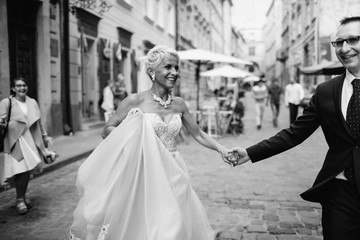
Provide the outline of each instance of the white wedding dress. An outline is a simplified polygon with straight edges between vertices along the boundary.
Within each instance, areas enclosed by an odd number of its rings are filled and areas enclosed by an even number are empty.
[[[102,142],[79,168],[77,183],[80,199],[74,213],[74,218],[70,233],[70,239],[83,240],[209,240],[215,239],[215,231],[211,228],[204,209],[198,197],[191,186],[188,172],[185,163],[176,148],[176,137],[180,131],[182,124],[180,114],[174,114],[169,123],[165,123],[159,116],[153,113],[143,113],[139,108],[133,108],[122,123]]]

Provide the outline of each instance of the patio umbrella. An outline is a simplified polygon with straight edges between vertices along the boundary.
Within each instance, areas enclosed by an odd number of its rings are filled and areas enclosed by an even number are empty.
[[[319,64],[314,65],[306,67],[300,67],[300,72],[305,75],[338,75],[343,73],[344,71],[345,73],[345,69],[341,63],[337,61],[335,62],[330,62],[325,60]]]
[[[198,49],[190,49],[188,50],[178,51],[179,56],[182,61],[184,60],[188,60],[193,62],[197,64],[196,68],[195,77],[197,84],[197,98],[196,100],[197,104],[196,109],[199,110],[199,92],[200,66],[201,64],[210,62],[227,63],[231,63],[245,65],[253,65],[253,63],[252,62],[237,58],[209,51],[210,50]]]
[[[243,80],[244,83],[247,82],[251,83],[256,82],[260,80],[260,77],[253,75],[252,75],[245,77]]]
[[[207,61],[214,62],[233,63],[245,65],[253,65],[253,63],[249,61],[248,61],[238,58],[217,53],[202,49],[190,49],[188,50],[178,51],[178,53],[180,57],[180,59],[185,60],[200,61],[209,62]]]
[[[210,77],[216,77],[221,76],[219,77],[236,78],[243,78],[247,76],[252,75],[251,73],[237,68],[233,67],[229,65],[225,65],[218,68],[213,69],[205,72],[201,72],[200,74],[201,76]]]

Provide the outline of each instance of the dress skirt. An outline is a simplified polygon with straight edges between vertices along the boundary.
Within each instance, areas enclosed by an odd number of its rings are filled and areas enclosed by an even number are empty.
[[[129,116],[105,139],[101,143],[80,167],[78,172],[77,185],[80,199],[74,213],[74,218],[70,233],[70,239],[93,240],[97,239],[126,240],[211,240],[215,239],[215,233],[211,228],[204,209],[198,197],[191,186],[188,172],[184,161],[179,153],[168,151],[156,134],[151,124],[146,117],[141,111]]]
[[[14,159],[10,154],[4,152],[4,167],[3,172],[1,176],[1,181],[3,184],[10,178],[17,174],[33,170],[42,162],[36,146],[29,130],[30,129],[26,129],[22,136],[20,136],[19,140],[20,148],[24,159],[18,160]]]

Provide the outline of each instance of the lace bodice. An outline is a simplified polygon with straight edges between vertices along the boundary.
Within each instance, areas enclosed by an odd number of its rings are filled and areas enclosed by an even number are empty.
[[[160,139],[165,146],[170,152],[174,152],[177,151],[176,141],[176,137],[177,137],[181,129],[182,125],[181,117],[182,117],[181,113],[176,113],[172,115],[170,121],[167,123],[164,122],[158,114],[154,113],[144,113],[144,115],[148,118],[152,125],[154,129],[156,134]],[[136,109],[132,109],[129,113],[128,116],[136,113],[140,110]]]
[[[153,113],[145,113],[145,114],[151,122],[154,129],[157,135],[165,146],[170,152],[174,152],[177,151],[176,142],[176,138],[179,133],[181,129],[182,124],[181,119],[181,114],[177,113],[172,116],[169,122],[170,123],[165,123],[157,114]]]

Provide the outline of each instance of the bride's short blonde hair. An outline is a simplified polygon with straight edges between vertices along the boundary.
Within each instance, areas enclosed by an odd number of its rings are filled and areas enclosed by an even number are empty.
[[[158,45],[154,47],[147,53],[145,62],[146,66],[146,70],[151,69],[156,69],[164,59],[165,57],[169,57],[172,56],[176,57],[179,62],[180,60],[179,56],[176,50],[165,45]]]

